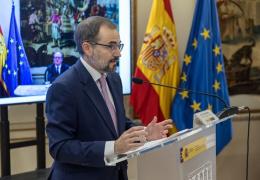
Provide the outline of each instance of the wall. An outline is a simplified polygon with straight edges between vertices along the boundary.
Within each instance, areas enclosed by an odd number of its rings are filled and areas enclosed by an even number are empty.
[[[0,24],[4,35],[6,40],[8,39],[9,30],[9,26],[11,14],[12,6],[12,1],[10,0],[0,0],[0,5],[1,3],[0,10]],[[18,27],[20,27],[20,8],[19,10],[20,1],[18,0],[14,0],[15,10],[16,18]]]
[[[21,105],[9,106],[8,111],[9,111],[10,129],[10,136],[11,142],[17,142],[23,140],[31,140],[36,137],[35,125],[36,109],[36,105],[34,104],[30,104],[26,105]],[[11,174],[15,174],[35,170],[37,166],[36,161],[36,146],[31,146],[29,147],[12,149],[11,152]],[[48,152],[48,145],[46,142],[46,166],[49,167],[51,166],[52,160]],[[1,170],[1,164],[0,166],[0,172]]]
[[[229,145],[223,150],[217,158],[217,178],[223,180],[229,180],[233,179],[240,180],[245,179],[245,167],[247,127],[247,117],[242,117],[233,121],[233,139]],[[177,35],[179,46],[179,56],[182,57],[184,53],[192,19],[194,5],[196,1],[192,0],[172,0],[172,4],[175,22],[176,21]],[[11,116],[10,116],[12,124],[11,129],[25,129],[32,126],[31,130],[26,130],[25,132],[19,131],[12,131],[11,137],[17,139],[18,137],[27,138],[35,135],[33,122],[35,117],[35,107],[32,105],[25,105],[21,106],[14,106],[10,108]],[[250,136],[251,135],[250,141],[249,178],[251,180],[257,180],[260,175],[260,145],[259,141],[260,133],[259,131],[260,127],[260,115],[255,113],[251,126]],[[36,159],[35,148],[21,148],[13,150],[11,159],[12,167],[12,173],[18,173],[35,169],[36,165],[35,160]],[[140,50],[151,6],[152,0],[135,0],[136,4],[136,13],[137,17],[136,28],[137,51],[139,52]],[[231,97],[231,101],[233,105],[246,105],[259,110],[260,104],[260,96],[240,95]],[[136,167],[136,163],[133,159],[130,163],[129,175],[131,180],[135,180]],[[2,5],[0,8],[0,23],[1,26],[4,19],[9,21],[8,15],[3,15]],[[52,160],[47,153],[47,167],[51,165]],[[5,7],[7,9],[9,1],[4,0],[0,0],[0,4],[6,3]],[[126,97],[125,100],[127,105],[128,97]]]

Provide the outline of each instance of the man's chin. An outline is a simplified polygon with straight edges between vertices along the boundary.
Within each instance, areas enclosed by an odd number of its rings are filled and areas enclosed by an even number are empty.
[[[103,70],[104,72],[109,73],[117,71],[116,70],[116,66],[112,66],[114,67],[108,67]]]
[[[113,64],[109,66],[110,73],[111,72],[115,72],[116,70],[116,64],[114,62]]]
[[[116,70],[115,66],[114,68],[110,68],[109,72],[115,72]]]

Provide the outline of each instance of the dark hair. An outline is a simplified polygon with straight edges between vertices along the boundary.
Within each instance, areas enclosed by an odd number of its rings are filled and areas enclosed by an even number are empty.
[[[92,42],[98,41],[98,37],[99,31],[101,26],[106,26],[112,29],[116,29],[117,28],[115,24],[112,23],[109,19],[99,16],[91,16],[84,20],[79,23],[76,30],[74,34],[74,41],[75,41],[78,52],[82,55],[84,54],[82,47],[82,43],[86,41],[94,41]]]

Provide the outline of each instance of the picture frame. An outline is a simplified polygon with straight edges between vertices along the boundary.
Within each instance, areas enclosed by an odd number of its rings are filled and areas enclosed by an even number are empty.
[[[222,50],[224,58],[225,66],[225,70],[227,78],[228,86],[230,95],[241,94],[260,94],[260,53],[259,49],[260,43],[260,14],[257,12],[260,12],[260,1],[234,0],[218,0],[217,4],[218,8],[220,27],[222,42]]]

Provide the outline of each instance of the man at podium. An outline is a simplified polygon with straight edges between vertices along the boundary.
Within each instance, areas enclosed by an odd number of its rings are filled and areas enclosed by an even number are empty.
[[[49,147],[50,153],[54,160],[49,179],[53,179],[72,180],[70,179],[84,180],[88,179],[95,180],[127,180],[127,161],[118,163],[114,166],[108,166],[108,160],[118,155],[142,146],[146,140],[154,140],[166,137],[168,130],[171,126],[172,120],[168,120],[158,123],[156,116],[146,128],[142,126],[136,126],[126,117],[123,103],[122,88],[121,80],[118,74],[114,72],[116,64],[120,57],[123,46],[116,26],[109,20],[105,18],[97,16],[93,16],[84,20],[78,25],[74,35],[76,44],[81,57],[76,63],[59,77],[52,85],[48,91],[46,99],[46,112],[48,120],[46,129],[49,140]]]

